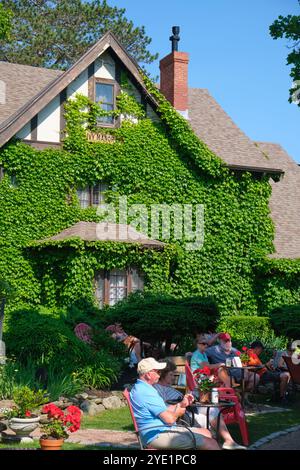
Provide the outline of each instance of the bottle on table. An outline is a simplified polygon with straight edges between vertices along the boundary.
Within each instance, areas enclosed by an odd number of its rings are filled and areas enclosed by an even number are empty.
[[[219,398],[218,389],[216,388],[212,388],[211,393],[211,402],[214,403],[219,403]]]

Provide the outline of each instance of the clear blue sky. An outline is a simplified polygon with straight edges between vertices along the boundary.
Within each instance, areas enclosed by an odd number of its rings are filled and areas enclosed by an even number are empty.
[[[159,52],[159,60],[171,51],[170,35],[172,26],[178,24],[181,28],[179,50],[190,53],[189,87],[207,88],[240,128],[253,140],[277,142],[281,144],[296,161],[300,162],[300,134],[299,130],[300,108],[293,104],[288,103],[288,91],[291,86],[290,69],[286,64],[287,48],[288,43],[284,40],[272,40],[268,30],[269,26],[279,15],[300,14],[298,0],[139,0],[108,0],[108,5],[126,8],[126,16],[133,21],[136,26],[144,25],[147,35],[153,39],[150,45],[151,52]],[[159,75],[159,65],[157,61],[147,67],[153,77]]]

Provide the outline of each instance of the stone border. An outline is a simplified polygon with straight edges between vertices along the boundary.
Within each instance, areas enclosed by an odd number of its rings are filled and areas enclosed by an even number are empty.
[[[264,437],[258,440],[248,447],[249,450],[255,450],[262,446],[262,445],[266,444],[275,439],[293,432],[300,431],[300,425],[297,425],[292,427],[281,431],[275,432]]]

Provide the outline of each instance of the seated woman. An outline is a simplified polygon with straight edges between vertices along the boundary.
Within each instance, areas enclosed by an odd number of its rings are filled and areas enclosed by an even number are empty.
[[[170,361],[167,361],[167,365],[165,369],[159,370],[160,378],[158,383],[153,385],[165,402],[178,400],[179,401],[183,399],[183,394],[172,387],[174,380],[174,373],[176,369],[176,365]],[[222,416],[221,415],[219,430],[220,435],[224,441],[223,449],[233,450],[238,449],[247,449],[243,446],[241,446],[234,441],[229,432]],[[197,407],[197,414],[194,415],[194,427],[206,428],[206,417],[207,409],[203,407]],[[210,424],[215,431],[217,427],[218,408],[210,408],[209,417]],[[191,412],[186,411],[187,416],[183,415],[183,419],[189,423],[191,419]]]
[[[130,351],[135,355],[132,358],[132,362],[137,363],[142,360],[141,347],[141,343],[139,339],[132,335],[128,335],[124,330],[120,323],[116,323],[108,326],[105,330],[111,333],[111,336],[118,341],[122,342],[128,349]]]
[[[220,363],[210,364],[207,356],[205,351],[209,345],[205,335],[201,336],[198,336],[197,341],[197,350],[192,354],[190,363],[192,372],[200,368],[207,367],[212,370],[212,373],[214,373],[224,385],[226,387],[232,387],[230,377],[227,371],[223,366],[225,366],[225,363]]]

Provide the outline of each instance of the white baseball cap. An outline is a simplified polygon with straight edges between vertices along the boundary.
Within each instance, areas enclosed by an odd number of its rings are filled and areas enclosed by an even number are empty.
[[[137,370],[138,374],[141,375],[151,371],[152,370],[158,370],[165,369],[168,363],[164,362],[159,362],[154,359],[155,358],[150,357],[148,358],[143,359],[138,363]]]

